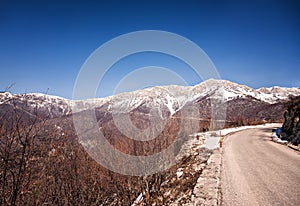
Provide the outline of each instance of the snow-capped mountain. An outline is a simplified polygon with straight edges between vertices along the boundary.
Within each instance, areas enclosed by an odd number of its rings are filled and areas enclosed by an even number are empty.
[[[185,104],[188,99],[188,88],[179,86],[169,86],[165,87],[159,86],[149,88],[132,92],[118,94],[112,97],[110,102],[111,106],[110,109],[121,112],[126,113],[138,108],[139,107],[145,107],[153,109],[158,108],[164,108],[168,110],[171,115],[173,114],[180,108]]]
[[[122,113],[128,113],[134,111],[149,112],[154,109],[154,110],[161,111],[160,116],[166,118],[174,114],[182,108],[186,103],[203,101],[204,99],[215,98],[220,98],[227,102],[238,99],[250,99],[260,101],[269,104],[274,104],[287,99],[291,96],[300,96],[300,88],[285,88],[276,86],[268,88],[253,89],[245,85],[242,85],[225,80],[217,80],[211,79],[194,86],[179,86],[175,85],[165,86],[159,86],[131,92],[123,93],[108,97],[83,100],[70,100],[60,97],[38,93],[22,94],[12,94],[8,92],[4,92],[0,93],[0,104],[3,108],[4,105],[14,105],[15,107],[24,109],[28,112],[38,110],[49,113],[51,118],[52,117],[64,116],[72,113],[95,108],[100,108],[102,107],[109,112]]]
[[[287,94],[283,92],[279,94],[273,94],[265,93],[261,91],[253,89],[244,85],[240,85],[226,80],[215,80],[211,79],[194,86],[179,86],[175,85],[165,86],[158,86],[141,90],[119,94],[108,98],[103,98],[108,101],[100,100],[107,105],[106,109],[110,111],[127,113],[140,107],[155,108],[159,108],[162,110],[167,108],[171,116],[172,115],[182,108],[187,102],[197,102],[206,98],[219,98],[226,102],[235,99],[252,97],[256,99],[270,104],[275,103],[280,100],[286,100],[290,94],[295,96],[300,95],[300,90],[295,88],[283,88],[282,91],[288,90]]]
[[[67,115],[71,113],[70,106],[70,100],[62,98],[57,96],[47,95],[39,93],[19,94],[12,94],[8,92],[2,92],[0,95],[0,107],[2,111],[4,107],[5,108],[12,108],[28,113],[26,114],[31,114],[38,113],[51,118],[56,117]]]
[[[252,97],[259,100],[272,104],[276,103],[282,100],[287,100],[291,96],[300,96],[300,88],[288,88],[276,86],[269,88],[265,88],[253,89],[245,85],[241,85],[236,83],[225,80],[217,80],[211,79],[192,87],[192,97],[189,99],[195,99],[209,94],[216,90],[219,90],[218,95],[226,101],[228,101],[239,98],[243,98]]]
[[[59,97],[41,94],[13,94],[6,92],[0,93],[0,125],[13,125],[19,123],[15,117],[21,117],[22,127],[35,124],[41,120],[47,119],[44,126],[49,131],[57,131],[58,127],[67,132],[70,138],[76,137],[77,133],[74,127],[74,118],[78,118],[84,130],[85,137],[97,138],[95,131],[90,125],[90,114],[95,114],[98,126],[105,137],[114,147],[123,152],[134,155],[149,155],[158,152],[157,148],[166,148],[179,136],[183,139],[193,133],[226,127],[237,126],[267,122],[278,122],[282,121],[285,108],[284,104],[290,95],[300,96],[300,88],[283,88],[279,87],[255,89],[224,80],[215,80],[211,79],[194,86],[158,86],[132,92],[123,93],[108,97],[83,100],[70,100]],[[153,134],[158,134],[156,138],[145,144],[141,141],[136,141],[132,139],[137,133],[138,139],[145,140]],[[176,142],[180,144],[181,140]]]
[[[262,88],[255,90],[259,93],[258,98],[259,98],[264,101],[271,103],[274,103],[280,100],[284,100],[288,99],[290,95],[293,96],[299,96],[300,94],[300,88],[285,88],[277,86],[273,86],[275,87],[266,88]]]
[[[300,94],[300,89],[298,88],[287,88],[275,86],[270,88],[265,88],[253,89],[245,85],[242,85],[228,81],[224,80],[218,80],[219,84],[222,86],[224,98],[228,101],[229,100],[239,98],[244,98],[248,96],[250,96],[267,103],[273,104],[279,101],[288,99],[290,95],[293,96],[299,96]],[[214,80],[210,80],[208,81],[212,81]]]

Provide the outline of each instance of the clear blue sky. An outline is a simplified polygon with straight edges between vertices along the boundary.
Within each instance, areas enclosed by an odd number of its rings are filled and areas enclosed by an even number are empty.
[[[300,87],[300,2],[285,0],[279,1],[237,1],[220,1],[214,0],[200,1],[153,1],[29,1],[0,0],[0,69],[1,75],[0,90],[4,90],[10,83],[17,82],[11,91],[15,93],[32,92],[46,92],[49,87],[49,94],[71,98],[74,83],[81,66],[91,53],[106,41],[125,33],[141,30],[162,30],[177,33],[195,42],[207,53],[214,63],[222,78],[247,85],[254,88],[276,85],[290,87]],[[189,84],[196,84],[200,81],[191,73],[186,73],[183,65],[169,63],[170,58],[151,54],[149,58],[139,59],[135,65],[128,64],[133,67],[147,66],[149,60],[161,61],[160,66],[178,65],[177,72],[185,76]],[[127,67],[123,71],[113,70],[109,74],[107,86],[117,83],[124,74],[131,70]],[[111,94],[109,89],[100,95],[104,96]]]

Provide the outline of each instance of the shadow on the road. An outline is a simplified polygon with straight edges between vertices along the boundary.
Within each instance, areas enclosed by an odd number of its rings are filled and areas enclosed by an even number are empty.
[[[272,140],[272,138],[271,137],[261,136],[263,139],[261,140],[271,142]]]
[[[273,129],[277,129],[279,127],[274,127],[270,128],[259,128],[259,130],[261,130],[263,132],[270,133],[271,134]]]
[[[277,129],[279,127],[274,127],[270,128],[260,128],[258,129],[264,133],[257,136],[261,138],[262,138],[263,141],[268,141],[268,142],[272,141],[272,133],[273,129]]]

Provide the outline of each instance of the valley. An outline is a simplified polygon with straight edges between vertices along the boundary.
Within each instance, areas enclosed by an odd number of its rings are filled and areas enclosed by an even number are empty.
[[[300,88],[282,88],[278,87],[255,89],[228,81],[211,79],[194,86],[159,86],[98,99],[78,100],[70,100],[54,96],[34,93],[30,94],[12,94],[8,92],[0,92],[0,136],[1,178],[0,196],[1,204],[17,205],[26,202],[30,205],[40,205],[44,204],[57,205],[79,204],[84,205],[191,205],[198,201],[205,201],[206,197],[200,195],[197,181],[205,181],[208,177],[212,154],[218,155],[218,149],[208,149],[203,146],[207,137],[193,134],[233,127],[277,122],[283,123],[285,106],[291,96],[300,96]],[[112,146],[113,150],[103,147],[104,143]],[[219,200],[214,198],[214,202],[205,204],[219,204]],[[118,156],[113,151],[119,151],[124,156]],[[105,139],[99,139],[99,130]],[[134,162],[127,157],[135,157]],[[219,135],[216,131],[215,136]]]

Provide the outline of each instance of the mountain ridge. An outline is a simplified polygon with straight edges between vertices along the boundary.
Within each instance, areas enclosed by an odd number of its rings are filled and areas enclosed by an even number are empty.
[[[267,88],[268,87],[263,87],[256,89],[226,80],[220,80],[210,79],[193,86],[182,86],[176,85],[160,86],[156,86],[130,92],[120,93],[115,95],[102,98],[94,98],[82,100],[72,100],[57,96],[39,93],[19,94],[12,94],[8,92],[0,92],[0,105],[18,103],[24,102],[33,108],[48,108],[49,115],[50,114],[53,109],[55,110],[55,115],[50,115],[54,117],[66,115],[94,108],[101,107],[107,103],[107,110],[112,110],[127,113],[136,109],[142,106],[149,108],[156,108],[160,107],[167,108],[168,112],[167,116],[173,115],[189,102],[196,102],[204,98],[211,98],[212,91],[217,91],[217,96],[225,102],[237,99],[246,99],[252,97],[260,101],[270,104],[275,104],[281,101],[285,101],[291,96],[300,96],[300,88],[291,87],[293,88],[275,86]]]

